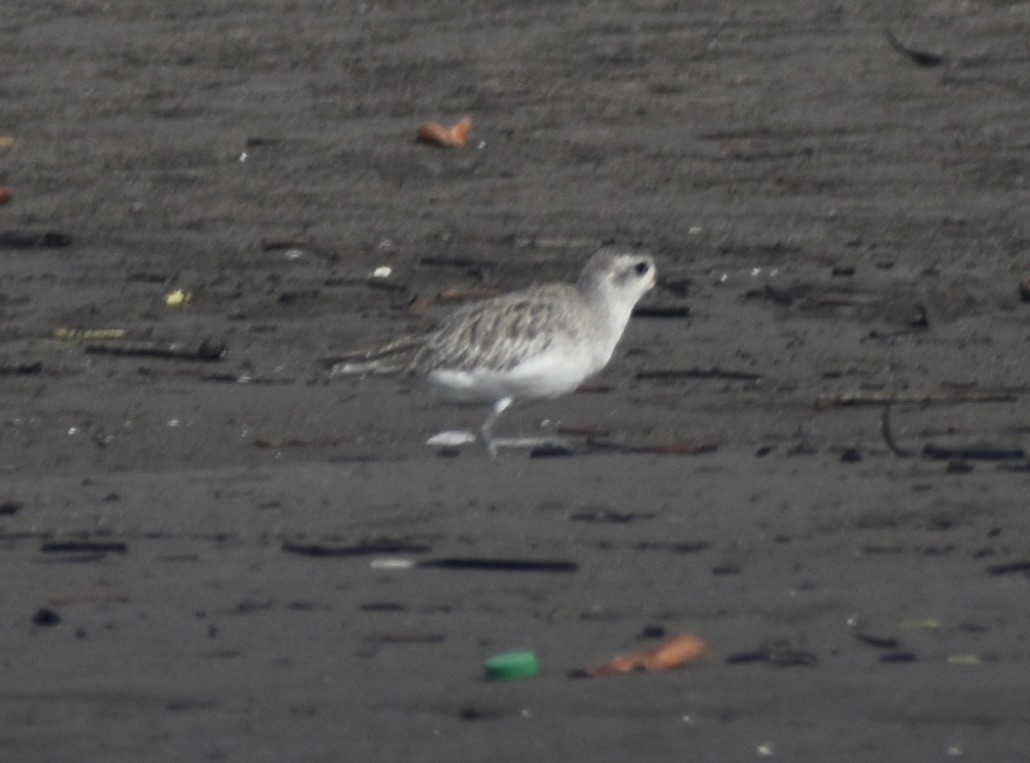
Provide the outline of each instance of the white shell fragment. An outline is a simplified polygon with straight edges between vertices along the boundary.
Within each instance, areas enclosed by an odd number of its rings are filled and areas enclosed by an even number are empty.
[[[435,434],[426,441],[427,446],[444,447],[455,447],[476,442],[476,437],[472,432],[465,430],[448,430]]]
[[[411,560],[400,558],[383,558],[379,559],[375,559],[370,562],[371,569],[388,570],[403,570],[412,568],[414,564]]]

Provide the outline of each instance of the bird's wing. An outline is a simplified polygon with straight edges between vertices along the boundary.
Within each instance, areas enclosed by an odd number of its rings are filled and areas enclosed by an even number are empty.
[[[408,370],[417,354],[426,343],[427,336],[405,336],[375,350],[365,350],[353,352],[335,358],[335,362],[330,369],[330,376],[371,374],[380,375],[390,375]]]
[[[442,327],[431,335],[416,357],[414,365],[423,373],[438,369],[457,370],[487,369],[497,371],[507,371],[550,348],[556,342],[575,341],[581,330],[569,308],[569,303],[580,297],[573,287],[564,285],[548,285],[472,304],[453,313]]]

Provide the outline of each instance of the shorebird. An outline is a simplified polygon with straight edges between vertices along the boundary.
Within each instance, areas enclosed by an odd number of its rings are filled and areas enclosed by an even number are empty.
[[[450,402],[492,404],[492,411],[480,430],[490,456],[495,458],[498,446],[530,445],[549,441],[544,438],[503,439],[494,437],[493,428],[502,414],[515,403],[556,397],[571,392],[606,366],[624,332],[634,306],[656,284],[656,269],[652,255],[603,249],[590,257],[576,283],[537,284],[523,290],[469,304],[451,313],[438,329],[419,336],[402,338],[372,352],[362,353],[332,367],[331,375],[406,373],[424,379],[432,393]]]

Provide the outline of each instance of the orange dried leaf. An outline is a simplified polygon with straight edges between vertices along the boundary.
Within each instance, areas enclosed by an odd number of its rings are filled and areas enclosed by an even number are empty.
[[[659,672],[676,668],[695,660],[707,650],[707,644],[701,639],[688,633],[682,633],[651,649],[627,655],[620,655],[609,662],[586,669],[583,674],[589,677],[604,676],[641,670],[649,672]]]
[[[474,126],[473,118],[467,117],[461,120],[452,127],[450,131],[451,137],[455,144],[461,147],[466,146]]]
[[[474,125],[473,119],[468,117],[463,119],[449,129],[437,123],[426,123],[419,127],[417,135],[417,141],[448,148],[465,148]]]
[[[13,197],[13,193],[11,189],[7,188],[0,188],[0,204],[5,204],[11,201]]]

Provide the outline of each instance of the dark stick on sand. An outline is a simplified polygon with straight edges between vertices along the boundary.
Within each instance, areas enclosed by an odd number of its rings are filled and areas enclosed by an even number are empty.
[[[637,380],[665,380],[695,378],[711,378],[748,381],[757,381],[761,379],[761,375],[749,372],[721,369],[717,367],[707,369],[699,368],[641,370],[636,375]]]
[[[922,67],[930,67],[937,66],[947,61],[946,56],[928,51],[919,50],[910,48],[901,43],[893,33],[888,29],[884,28],[883,33],[888,42],[894,50],[912,61]]]
[[[150,342],[128,343],[91,343],[84,346],[86,353],[141,357],[152,357],[172,359],[193,360],[208,362],[221,360],[226,356],[228,349],[226,345],[207,339],[199,345],[186,345],[178,343],[161,344]]]
[[[894,440],[890,424],[890,415],[894,400],[890,398],[886,403],[883,410],[881,418],[881,429],[883,437],[887,445],[894,454],[902,458],[907,458],[913,455],[912,451],[905,450],[899,447]]]

